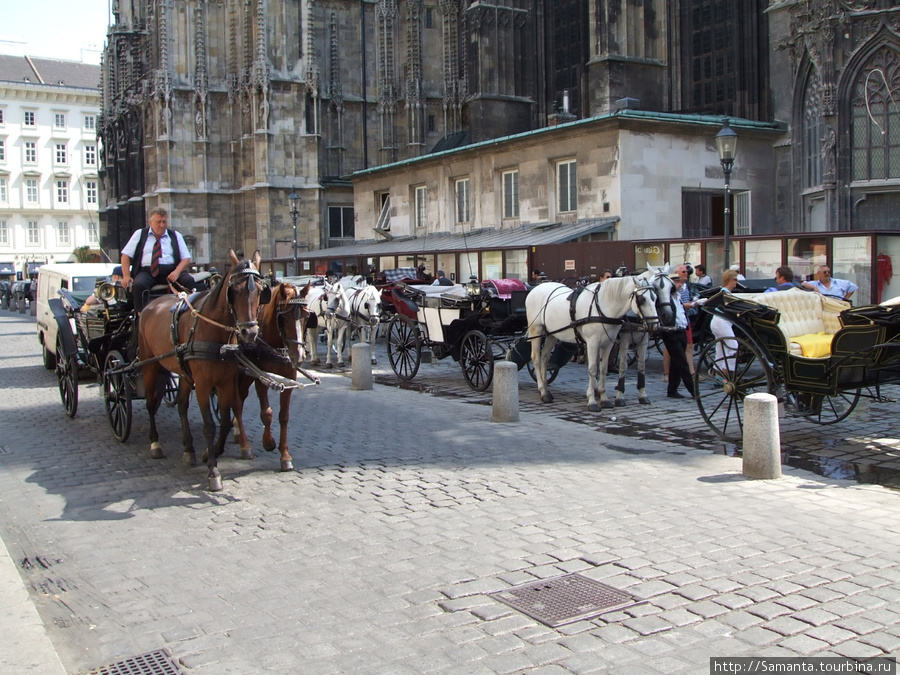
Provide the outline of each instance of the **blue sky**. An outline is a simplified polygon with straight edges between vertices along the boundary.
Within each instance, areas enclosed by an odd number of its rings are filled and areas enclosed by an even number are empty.
[[[24,55],[82,61],[99,64],[101,51],[104,45],[108,23],[110,0],[76,0],[69,2],[62,0],[21,0],[17,2],[5,1],[0,12],[0,54]]]

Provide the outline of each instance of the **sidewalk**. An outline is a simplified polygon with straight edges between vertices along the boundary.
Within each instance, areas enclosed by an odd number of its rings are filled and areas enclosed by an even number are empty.
[[[282,673],[344,674],[498,673],[654,675],[709,672],[710,656],[844,656],[858,658],[900,653],[900,494],[885,488],[825,477],[787,467],[780,481],[747,481],[740,474],[740,459],[664,439],[615,435],[603,430],[613,412],[588,425],[574,420],[588,414],[582,408],[547,415],[524,389],[521,423],[495,424],[482,396],[444,396],[376,384],[373,391],[351,391],[349,376],[323,373],[321,386],[294,394],[290,430],[296,472],[278,473],[278,454],[261,451],[258,406],[249,400],[245,418],[258,452],[253,462],[241,462],[230,444],[221,462],[224,491],[207,493],[205,468],[182,467],[176,413],[168,407],[160,413],[166,460],[149,460],[146,413],[137,401],[131,440],[121,445],[110,438],[96,386],[81,384],[78,417],[69,420],[61,408],[53,374],[42,369],[32,326],[0,314],[0,336],[7,348],[0,364],[0,386],[16,394],[0,397],[0,437],[8,451],[0,454],[0,535],[16,556],[54,560],[52,568],[13,569],[13,590],[23,594],[17,573],[30,591],[58,656],[71,675],[155,650],[168,649],[190,675]],[[487,595],[529,581],[549,579],[574,572],[642,598],[645,602],[553,629]],[[653,404],[650,419],[678,424],[678,407]],[[194,405],[190,416],[199,439],[199,415]]]

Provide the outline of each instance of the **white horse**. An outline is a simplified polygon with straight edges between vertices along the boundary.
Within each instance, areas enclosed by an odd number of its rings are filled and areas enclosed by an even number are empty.
[[[615,407],[625,406],[625,378],[628,367],[629,349],[634,345],[636,366],[638,372],[637,379],[638,400],[639,404],[650,404],[651,402],[645,391],[646,380],[645,375],[645,364],[650,334],[647,328],[639,318],[628,313],[618,335],[618,381],[616,386]]]
[[[559,283],[543,283],[534,288],[526,298],[526,307],[529,337],[532,341],[532,358],[542,402],[551,402],[553,398],[547,387],[547,366],[553,348],[558,341],[570,343],[585,342],[588,363],[589,385],[586,394],[590,411],[599,411],[601,407],[613,407],[605,392],[606,367],[609,352],[619,332],[624,317],[630,310],[649,326],[674,325],[674,307],[671,295],[672,283],[661,271],[650,270],[639,276],[615,277],[587,286],[579,292]],[[601,403],[597,404],[596,395],[599,394]]]
[[[376,286],[368,285],[362,277],[354,277],[349,284],[340,283],[333,286],[329,292],[328,308],[335,322],[331,330],[337,333],[336,340],[339,367],[343,365],[343,349],[353,328],[358,328],[362,338],[370,345],[371,364],[375,365],[377,361],[374,355],[374,344],[382,312],[381,292]]]
[[[307,345],[306,352],[310,360],[311,365],[317,365],[321,363],[318,353],[318,340],[321,329],[325,329],[328,336],[328,343],[326,363],[329,367],[333,367],[332,361],[333,353],[332,348],[333,336],[332,326],[333,322],[333,312],[329,313],[329,293],[333,285],[326,282],[325,286],[317,286],[311,287],[307,296],[307,300],[310,316],[307,327],[306,341]]]

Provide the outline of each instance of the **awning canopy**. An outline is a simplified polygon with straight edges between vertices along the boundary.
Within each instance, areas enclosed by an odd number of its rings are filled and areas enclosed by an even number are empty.
[[[0,261],[0,274],[7,275],[15,274],[15,269],[13,261]]]
[[[487,228],[459,234],[434,234],[423,237],[408,237],[379,242],[373,241],[357,242],[352,244],[298,254],[298,258],[308,260],[347,257],[372,257],[409,254],[424,254],[456,251],[481,250],[519,249],[534,246],[569,242],[591,234],[614,230],[619,217],[580,220],[574,223],[546,223],[507,229]]]

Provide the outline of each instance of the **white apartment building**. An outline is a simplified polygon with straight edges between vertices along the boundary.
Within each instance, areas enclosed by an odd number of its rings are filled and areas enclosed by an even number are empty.
[[[0,278],[16,277],[17,272],[26,278],[43,263],[74,261],[74,249],[83,246],[99,249],[100,237],[98,203],[100,148],[96,132],[101,102],[100,67],[92,64],[43,58],[0,55]]]

